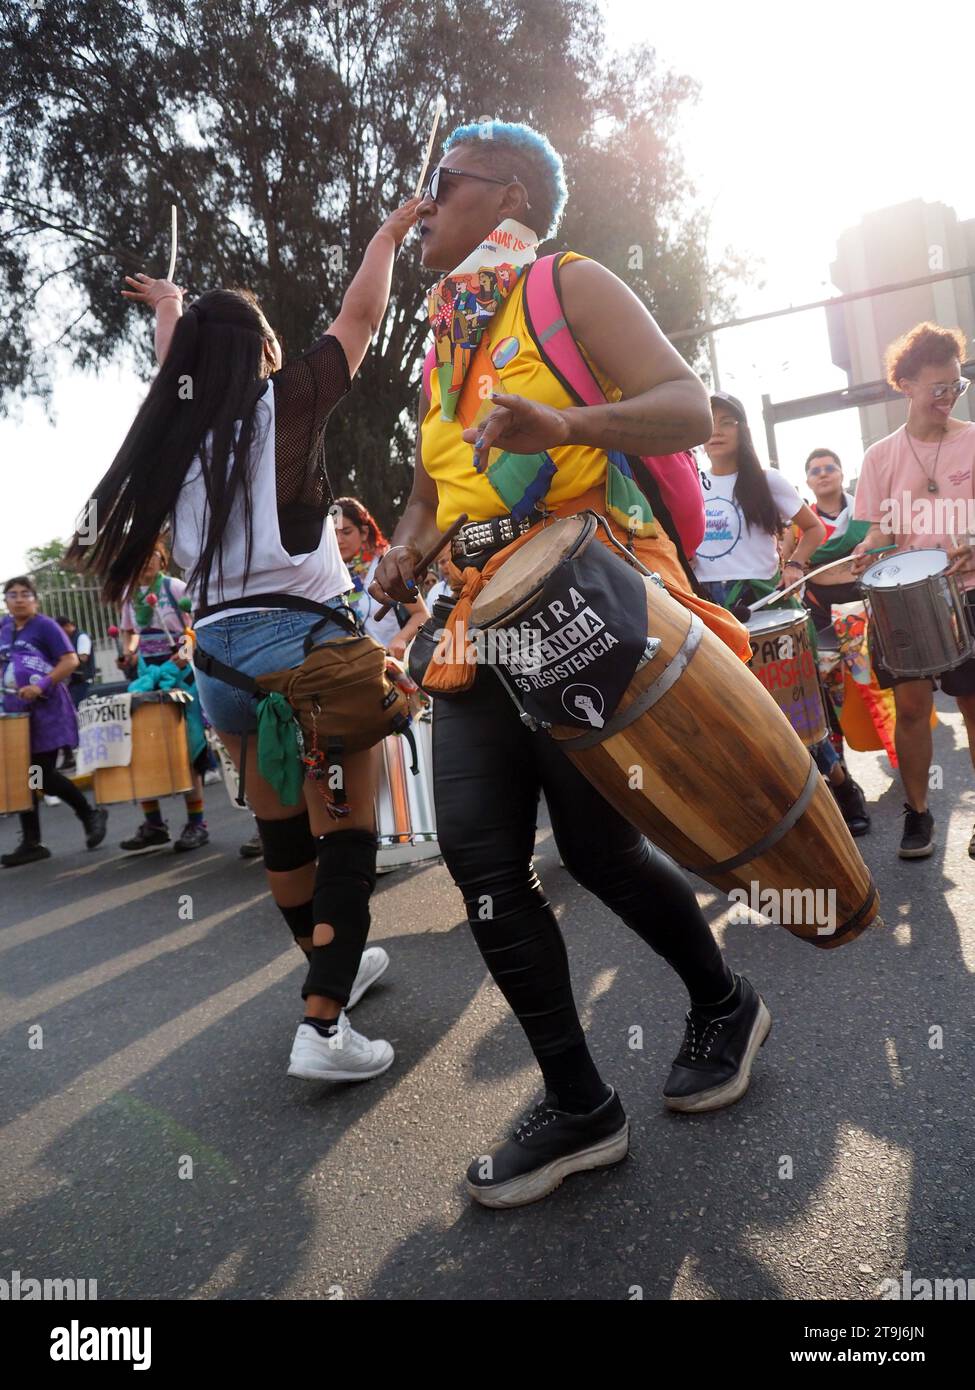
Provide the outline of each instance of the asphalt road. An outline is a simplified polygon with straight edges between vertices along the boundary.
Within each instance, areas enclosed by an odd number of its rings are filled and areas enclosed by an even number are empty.
[[[574,1177],[544,1203],[505,1214],[470,1205],[460,1185],[468,1160],[506,1132],[536,1095],[536,1075],[521,1034],[484,971],[441,863],[385,875],[374,898],[372,939],[388,948],[393,965],[352,1016],[359,1031],[391,1040],[398,1054],[392,1070],[373,1082],[339,1088],[284,1076],[300,1005],[301,960],[267,895],[261,864],[236,857],[251,824],[218,786],[207,788],[211,846],[186,857],[164,850],[133,858],[112,847],[135,825],[134,807],[115,808],[106,847],[89,854],[64,806],[43,812],[50,862],[0,872],[0,1276],[97,1279],[98,1298],[837,1299],[877,1296],[884,1278],[975,1278],[972,1100],[973,863],[966,851],[975,816],[975,786],[960,718],[946,700],[934,744],[945,787],[932,794],[939,846],[929,861],[899,862],[901,789],[880,754],[851,756],[873,807],[874,829],[861,844],[881,890],[886,926],[835,952],[817,952],[779,928],[727,924],[727,904],[701,883],[701,899],[733,963],[763,991],[775,1022],[744,1101],[712,1116],[672,1116],[659,1094],[682,1033],[683,989],[665,966],[563,871],[546,828],[539,833],[539,869],[562,922],[596,1060],[619,1091],[631,1119],[631,1156],[614,1170]],[[0,844],[12,847],[16,824],[0,818]]]

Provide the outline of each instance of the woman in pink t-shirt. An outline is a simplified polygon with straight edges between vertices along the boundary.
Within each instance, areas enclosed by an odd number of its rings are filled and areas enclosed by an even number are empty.
[[[888,383],[909,399],[906,425],[867,449],[855,497],[854,519],[872,523],[866,537],[856,548],[855,572],[860,575],[871,561],[864,552],[894,543],[901,549],[945,548],[953,562],[950,569],[969,593],[969,621],[972,617],[975,583],[968,520],[975,495],[975,424],[951,418],[951,411],[970,383],[960,374],[966,346],[962,332],[923,322],[889,347],[885,358]],[[934,822],[926,801],[932,753],[931,717],[935,684],[955,698],[966,723],[971,753],[975,762],[975,658],[935,678],[893,677],[874,656],[874,665],[880,687],[893,688],[896,710],[895,742],[905,794],[905,824],[899,852],[901,858],[925,858],[934,851]],[[975,830],[968,851],[975,859]]]

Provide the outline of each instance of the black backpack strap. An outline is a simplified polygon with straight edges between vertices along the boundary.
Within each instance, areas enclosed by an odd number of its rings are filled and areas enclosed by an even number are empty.
[[[193,664],[205,674],[252,695],[258,695],[260,692],[255,679],[228,666],[202,649],[197,644],[193,658]]]

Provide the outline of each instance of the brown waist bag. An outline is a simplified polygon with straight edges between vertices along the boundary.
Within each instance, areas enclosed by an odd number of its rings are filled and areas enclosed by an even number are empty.
[[[193,660],[204,672],[254,696],[258,700],[273,693],[284,697],[294,712],[304,743],[302,758],[306,775],[318,784],[330,815],[337,819],[349,813],[344,784],[343,755],[368,749],[392,734],[403,734],[411,742],[416,771],[416,750],[411,727],[407,695],[386,676],[386,650],[372,638],[358,633],[350,614],[349,631],[357,633],[314,645],[315,627],[304,640],[305,659],[300,666],[252,677],[232,668],[198,648]],[[238,803],[243,804],[248,735],[242,740]]]
[[[261,693],[279,693],[288,700],[299,720],[306,746],[341,739],[345,751],[352,753],[371,747],[392,733],[401,731],[408,724],[408,703],[405,694],[385,676],[386,650],[370,636],[336,638],[312,649],[299,667],[255,676],[254,683]]]

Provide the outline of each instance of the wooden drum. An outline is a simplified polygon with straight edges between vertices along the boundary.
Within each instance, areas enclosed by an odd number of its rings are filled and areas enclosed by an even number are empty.
[[[833,797],[805,747],[775,701],[733,653],[654,579],[641,576],[607,545],[592,543],[600,519],[590,512],[553,523],[519,549],[475,599],[471,620],[479,629],[518,631],[542,623],[541,665],[506,664],[505,681],[531,721],[539,722],[607,801],[685,868],[741,900],[761,903],[761,911],[813,945],[828,949],[857,937],[878,915],[877,891]],[[626,622],[646,646],[620,699],[603,698],[614,677],[602,680],[598,663],[627,645]],[[606,596],[626,591],[625,623],[614,617]],[[543,697],[553,715],[551,722],[536,719]],[[575,720],[553,714],[559,703]],[[818,916],[818,906],[832,904],[829,916]]]
[[[33,804],[32,794],[28,783],[30,763],[30,717],[28,713],[8,714],[0,713],[0,814],[30,810]]]
[[[94,771],[94,794],[96,803],[106,804],[156,798],[190,790],[192,782],[184,714],[181,705],[164,693],[147,692],[132,694],[132,754],[129,766],[100,768]]]

